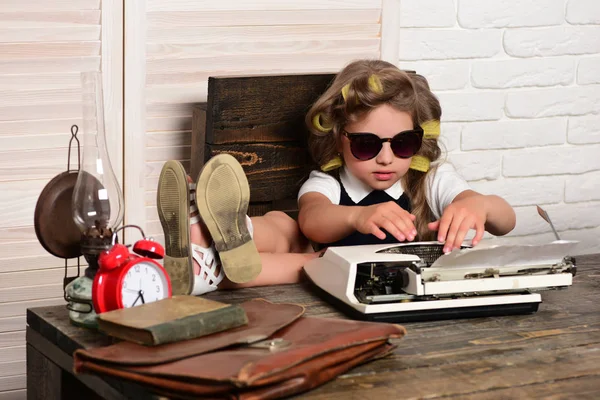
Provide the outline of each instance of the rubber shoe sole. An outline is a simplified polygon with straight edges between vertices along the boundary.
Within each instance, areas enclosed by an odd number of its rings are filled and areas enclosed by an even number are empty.
[[[227,154],[220,154],[210,159],[203,168],[198,178],[196,190],[197,204],[200,215],[211,235],[219,255],[224,273],[229,280],[235,283],[244,283],[255,279],[260,273],[262,268],[260,258],[254,242],[248,230],[246,219],[250,194],[248,182],[242,167],[235,158]]]
[[[157,192],[157,206],[159,218],[163,229],[165,241],[165,252],[164,267],[170,277],[173,295],[186,295],[192,292],[194,280],[193,263],[190,248],[190,230],[189,213],[190,207],[189,192],[185,169],[180,162],[171,160],[164,164],[159,177]]]

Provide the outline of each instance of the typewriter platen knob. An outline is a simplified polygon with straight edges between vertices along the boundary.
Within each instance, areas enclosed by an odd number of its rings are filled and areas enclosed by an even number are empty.
[[[399,269],[396,275],[395,279],[393,283],[393,289],[394,293],[399,293],[403,291],[402,289],[406,288],[408,286],[409,282],[409,277],[408,273],[405,268],[400,268],[402,269]]]

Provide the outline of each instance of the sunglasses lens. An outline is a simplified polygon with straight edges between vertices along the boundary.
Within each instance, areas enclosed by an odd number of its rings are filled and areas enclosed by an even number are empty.
[[[409,158],[415,155],[419,150],[421,146],[422,141],[421,136],[414,132],[404,133],[394,138],[391,142],[391,147],[393,152],[397,157],[402,158]]]
[[[375,135],[359,135],[351,139],[351,150],[353,155],[359,160],[368,160],[374,158],[378,154],[382,147],[381,140]]]

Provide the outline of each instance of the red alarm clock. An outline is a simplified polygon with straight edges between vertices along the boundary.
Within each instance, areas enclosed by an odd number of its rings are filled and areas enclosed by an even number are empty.
[[[112,239],[112,247],[100,254],[98,259],[99,269],[94,279],[92,287],[92,300],[96,314],[112,310],[131,307],[171,297],[172,293],[171,283],[167,271],[155,260],[164,258],[164,249],[160,244],[145,236],[141,228],[134,225],[125,225],[114,232]],[[119,230],[133,226],[141,231],[143,239],[136,242],[133,247],[134,254],[130,253],[126,245],[116,243],[116,235]]]

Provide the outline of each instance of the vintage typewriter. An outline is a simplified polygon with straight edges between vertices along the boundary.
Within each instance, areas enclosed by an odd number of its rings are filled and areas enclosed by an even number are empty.
[[[487,246],[483,244],[473,248],[467,246],[448,254],[443,254],[443,243],[431,242],[339,247],[328,248],[323,256],[308,263],[304,268],[307,275],[325,297],[354,318],[379,321],[394,322],[532,313],[536,311],[541,301],[540,290],[569,287],[576,272],[575,258],[567,256],[577,242],[559,241],[543,245]]]

